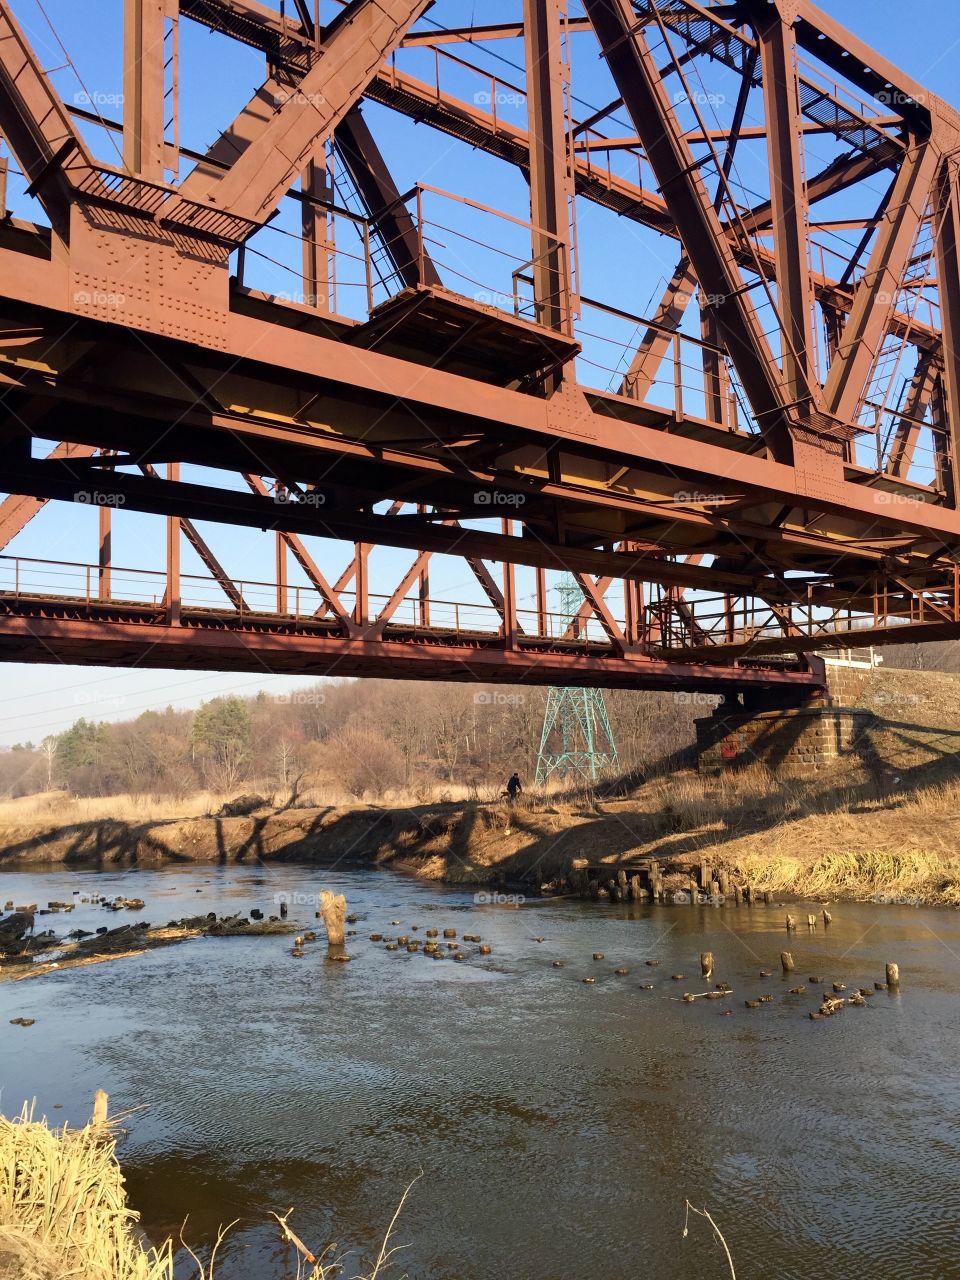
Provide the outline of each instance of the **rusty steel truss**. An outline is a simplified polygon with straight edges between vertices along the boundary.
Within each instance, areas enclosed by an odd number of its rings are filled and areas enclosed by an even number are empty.
[[[0,655],[3,659],[743,691],[792,700],[821,687],[816,649],[960,636],[960,508],[956,467],[960,408],[960,115],[806,0],[522,0],[510,25],[443,26],[449,0],[298,0],[276,9],[256,0],[124,0],[123,110],[117,116],[61,99],[8,0],[0,3],[0,432]],[[188,21],[264,55],[264,82],[205,151],[181,145],[178,40]],[[510,213],[442,188],[442,166],[403,191],[372,127],[385,109],[523,172],[530,205]],[[591,293],[581,224],[602,231],[626,281],[643,266],[642,237],[673,248],[662,296],[649,313]],[[18,555],[10,544],[50,501],[97,506],[100,554],[95,563]],[[266,531],[277,547],[272,582],[248,582],[226,568],[197,521]],[[114,565],[110,531],[130,511],[166,519],[165,566]],[[296,290],[264,290],[255,273],[294,210]],[[496,290],[474,276],[480,258],[448,256],[453,236],[487,249],[498,225],[513,247]],[[482,603],[438,599],[429,589],[432,557],[461,557]],[[550,574],[572,572],[584,598],[574,617],[550,609]],[[399,581],[370,581],[373,547],[412,553]],[[352,543],[352,559],[335,576],[312,539]],[[522,47],[522,69],[505,79],[481,53]],[[185,542],[204,563],[202,583],[180,566]],[[14,183],[44,214],[31,221],[17,212]],[[519,571],[535,580],[534,607],[517,600]],[[93,20],[110,21],[113,0],[101,0]],[[114,139],[114,161],[89,140]]]

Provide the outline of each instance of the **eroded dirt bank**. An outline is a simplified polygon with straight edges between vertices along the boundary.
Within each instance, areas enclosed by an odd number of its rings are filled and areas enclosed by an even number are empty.
[[[88,869],[194,863],[249,864],[289,861],[318,864],[383,866],[447,883],[520,884],[536,892],[543,884],[562,890],[574,867],[586,862],[601,879],[640,859],[657,858],[663,874],[685,884],[690,868],[704,859],[737,882],[783,894],[849,896],[899,896],[944,903],[960,903],[960,786],[876,798],[857,788],[841,792],[768,783],[758,788],[748,780],[711,787],[692,776],[677,776],[641,787],[632,798],[602,801],[538,801],[511,809],[502,804],[463,803],[401,808],[366,806],[264,810],[247,817],[209,817],[136,823],[110,820],[58,824],[54,821],[0,829],[0,869],[65,864]]]

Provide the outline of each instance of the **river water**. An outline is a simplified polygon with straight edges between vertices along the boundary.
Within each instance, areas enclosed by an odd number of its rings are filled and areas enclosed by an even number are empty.
[[[559,901],[508,907],[477,904],[469,893],[379,872],[231,866],[119,873],[56,871],[0,874],[0,897],[41,903],[80,892],[144,897],[145,911],[120,917],[91,906],[47,919],[62,930],[146,918],[155,924],[200,911],[275,910],[275,895],[337,890],[360,919],[349,965],[327,961],[320,943],[295,960],[287,937],[200,939],[132,958],[0,986],[0,1107],[10,1115],[29,1097],[55,1122],[84,1123],[97,1087],[109,1091],[112,1110],[141,1105],[120,1148],[132,1201],[153,1239],[180,1229],[193,1244],[211,1241],[219,1224],[240,1219],[221,1252],[217,1280],[273,1280],[296,1270],[268,1211],[295,1208],[290,1224],[310,1244],[352,1251],[347,1276],[375,1250],[406,1185],[418,1174],[394,1237],[404,1248],[392,1273],[418,1280],[567,1280],[719,1280],[730,1272],[706,1221],[694,1217],[683,1239],[684,1200],[709,1209],[729,1242],[739,1280],[945,1280],[960,1276],[960,914],[905,906],[837,904],[831,928],[784,937],[782,907],[638,907]],[[409,933],[413,925],[479,933],[493,952],[458,963],[387,951],[366,935]],[[824,987],[794,997],[787,989],[811,976],[872,988],[889,959],[901,964],[902,994],[882,992],[826,1021],[809,1021]],[[682,991],[704,991],[697,957],[706,948],[716,955],[716,978],[734,986],[730,999],[683,1004]],[[798,970],[789,982],[779,976],[778,952],[791,943]],[[313,926],[313,906],[294,906],[290,916]],[[775,998],[753,1011],[743,1003],[765,992]],[[8,1025],[20,1015],[37,1019],[29,1029]]]

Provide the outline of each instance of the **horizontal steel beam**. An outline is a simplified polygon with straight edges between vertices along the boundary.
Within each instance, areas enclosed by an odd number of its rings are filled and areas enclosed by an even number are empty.
[[[222,620],[183,609],[179,626],[137,615],[137,611],[117,605],[105,617],[43,616],[39,601],[32,615],[0,611],[0,661],[229,671],[318,676],[352,676],[544,685],[560,683],[577,687],[601,687],[677,691],[715,690],[719,692],[765,691],[799,702],[822,691],[823,679],[817,670],[774,664],[708,662],[696,665],[639,654],[588,653],[575,645],[552,651],[506,647],[501,643],[478,644],[454,635],[427,643],[409,639],[361,639],[340,637],[282,620],[246,628],[225,626]],[[63,602],[49,601],[48,608],[64,613]]]

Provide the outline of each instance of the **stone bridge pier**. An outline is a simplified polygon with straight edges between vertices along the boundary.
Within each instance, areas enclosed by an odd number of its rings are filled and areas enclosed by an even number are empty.
[[[874,712],[855,705],[869,681],[873,670],[873,656],[866,650],[866,656],[835,659],[810,658],[824,669],[823,687],[800,703],[788,704],[762,693],[727,694],[711,714],[696,721],[698,764],[700,772],[716,774],[760,763],[782,776],[817,777],[832,769],[841,757],[852,753],[876,719]]]

